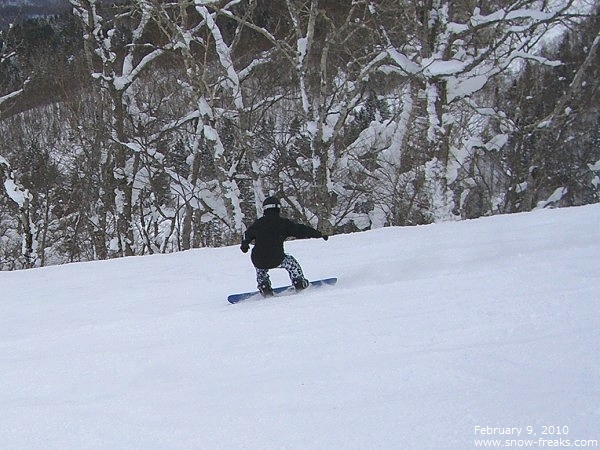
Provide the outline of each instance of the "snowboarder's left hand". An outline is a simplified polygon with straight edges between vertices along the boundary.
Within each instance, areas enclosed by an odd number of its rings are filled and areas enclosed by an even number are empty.
[[[240,248],[243,253],[247,253],[249,249],[249,244],[243,241],[240,247]]]

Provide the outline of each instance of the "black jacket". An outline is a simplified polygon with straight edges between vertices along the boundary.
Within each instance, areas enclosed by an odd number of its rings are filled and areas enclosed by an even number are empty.
[[[273,209],[265,210],[264,216],[258,219],[248,228],[244,234],[241,247],[243,251],[247,251],[250,243],[254,240],[254,245],[251,256],[252,261],[255,267],[263,269],[269,269],[274,268],[280,265],[284,257],[284,242],[288,237],[305,238],[320,238],[324,236],[318,231],[308,226],[296,223],[288,219],[279,216],[279,210]]]

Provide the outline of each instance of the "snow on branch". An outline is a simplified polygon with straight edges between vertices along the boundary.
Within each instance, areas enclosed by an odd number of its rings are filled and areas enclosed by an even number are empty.
[[[5,182],[3,182],[7,195],[20,207],[24,207],[26,200],[31,200],[31,195],[28,190],[21,189],[17,183],[13,172],[8,162],[4,157],[0,156],[0,173]]]
[[[503,8],[487,15],[481,15],[480,8],[476,7],[472,16],[469,22],[474,27],[485,25],[493,24],[504,21],[525,20],[538,21],[536,22],[551,20],[555,15],[555,13],[545,12],[533,9],[525,9],[507,10]]]
[[[0,65],[17,55],[16,51],[8,49],[6,44],[7,43],[3,42],[6,37],[4,33],[0,30]],[[0,96],[0,106],[10,100],[15,98],[24,92],[24,88],[20,88]],[[23,86],[26,86],[30,80],[28,77],[23,83]]]
[[[20,89],[13,92],[7,94],[3,96],[0,96],[0,105],[9,100],[16,97],[25,91],[23,90],[25,89]]]
[[[201,16],[203,17],[214,40],[216,51],[218,55],[220,63],[227,73],[227,78],[223,84],[232,91],[234,99],[234,103],[237,109],[243,109],[243,102],[239,77],[234,67],[231,54],[231,50],[224,41],[222,34],[213,17],[213,16],[203,4],[203,2],[197,0],[196,9]]]
[[[486,86],[490,78],[497,75],[521,60],[530,60],[550,66],[560,65],[561,61],[552,61],[534,52],[540,39],[551,27],[540,25],[551,25],[560,21],[564,16],[566,9],[573,2],[567,1],[555,10],[543,10],[543,4],[538,9],[524,7],[504,8],[482,16],[480,8],[475,8],[471,16],[462,23],[454,21],[449,17],[447,4],[432,6],[428,27],[436,27],[431,42],[420,42],[416,34],[412,44],[403,43],[403,48],[393,44],[385,28],[379,24],[377,5],[370,1],[370,11],[377,23],[387,59],[386,64],[379,64],[379,70],[385,73],[396,73],[421,81],[431,80],[436,84],[440,79],[447,82],[447,102],[469,97]]]

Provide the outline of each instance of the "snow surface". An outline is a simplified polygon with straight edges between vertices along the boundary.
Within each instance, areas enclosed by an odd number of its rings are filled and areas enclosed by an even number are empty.
[[[477,427],[522,428],[521,440],[530,425],[540,439],[543,426],[568,427],[567,439],[600,439],[600,205],[415,227],[390,228],[320,240],[290,241],[285,248],[299,259],[308,278],[339,277],[337,286],[275,299],[227,304],[226,295],[254,288],[254,272],[247,256],[234,247],[0,273],[0,448],[13,449],[475,449],[475,438],[514,438],[518,436],[476,434]],[[274,285],[287,282],[285,272],[273,270]]]

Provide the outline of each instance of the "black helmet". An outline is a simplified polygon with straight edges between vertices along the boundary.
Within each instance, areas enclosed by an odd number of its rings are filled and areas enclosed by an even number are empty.
[[[281,205],[280,206],[280,202],[278,198],[274,196],[269,196],[271,197],[266,198],[263,203],[263,208],[264,210],[273,209],[279,210]]]

